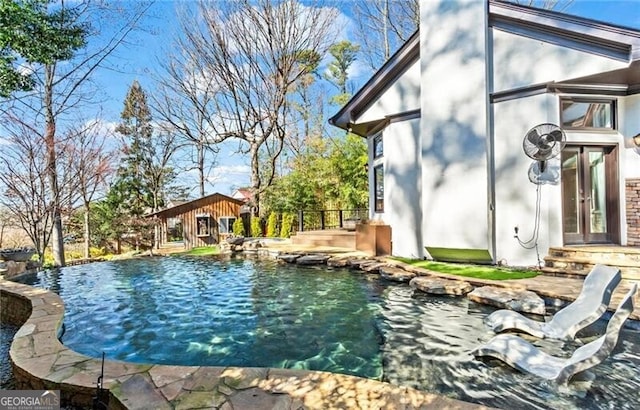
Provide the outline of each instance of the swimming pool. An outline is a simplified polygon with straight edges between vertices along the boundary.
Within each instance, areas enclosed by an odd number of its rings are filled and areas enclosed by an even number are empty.
[[[66,304],[64,344],[79,352],[98,358],[104,350],[108,358],[136,362],[191,365],[284,367],[332,371],[383,380],[486,405],[507,408],[639,408],[640,402],[635,393],[640,387],[640,332],[626,329],[612,358],[594,369],[596,380],[589,384],[575,382],[564,388],[517,372],[503,366],[494,366],[475,360],[468,352],[492,336],[481,321],[493,310],[464,298],[432,297],[417,293],[407,286],[384,281],[379,276],[352,272],[348,270],[282,265],[272,261],[237,259],[227,261],[205,258],[168,257],[83,265],[38,274],[26,282],[58,292]],[[579,344],[554,341],[536,341],[537,345],[556,355],[569,355]]]

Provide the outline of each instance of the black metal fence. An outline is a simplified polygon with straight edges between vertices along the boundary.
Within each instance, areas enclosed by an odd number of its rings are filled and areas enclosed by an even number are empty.
[[[368,209],[355,209],[351,210],[299,210],[297,219],[298,225],[298,231],[322,230],[346,228],[348,229],[352,227],[355,229],[355,223],[364,220],[368,218]]]

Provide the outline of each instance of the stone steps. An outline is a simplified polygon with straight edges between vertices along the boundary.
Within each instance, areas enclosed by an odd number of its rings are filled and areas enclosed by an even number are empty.
[[[572,278],[584,278],[589,272],[595,264],[603,264],[618,267],[622,274],[623,279],[640,280],[640,248],[614,246],[608,247],[602,246],[584,247],[567,247],[549,248],[549,255],[544,258],[545,264],[541,271],[546,275],[567,277]]]
[[[298,232],[293,236],[291,238],[291,243],[295,245],[316,246],[326,246],[339,247],[351,249],[355,249],[356,243],[356,239],[355,232],[343,230],[324,230],[320,231],[308,231]]]

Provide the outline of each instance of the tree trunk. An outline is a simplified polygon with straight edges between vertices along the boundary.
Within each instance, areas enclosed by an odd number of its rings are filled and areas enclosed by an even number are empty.
[[[260,192],[261,184],[259,172],[259,155],[258,151],[259,145],[255,142],[251,141],[250,144],[251,170],[251,185],[253,197],[254,207],[255,211],[253,213],[254,217],[259,215],[259,208]]]
[[[52,250],[54,261],[54,266],[59,267],[65,266],[63,235],[60,208],[60,193],[57,179],[55,138],[56,126],[55,117],[53,113],[53,81],[55,66],[46,64],[45,69],[44,103],[45,115],[45,135],[44,137],[47,150],[47,171],[52,197],[52,212],[53,229],[51,237],[52,241]]]
[[[202,143],[197,144],[197,156],[199,176],[199,181],[200,197],[205,197],[205,190],[204,159],[204,147]]]
[[[85,203],[84,227],[84,257],[88,259],[90,256],[90,203]]]

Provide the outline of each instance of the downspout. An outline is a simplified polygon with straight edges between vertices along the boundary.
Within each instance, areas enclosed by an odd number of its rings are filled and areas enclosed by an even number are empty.
[[[487,200],[488,246],[491,256],[493,265],[497,263],[496,227],[495,174],[495,114],[493,105],[491,101],[491,96],[494,90],[494,72],[493,49],[493,33],[490,24],[489,1],[485,1],[485,85],[486,129],[487,181]]]

